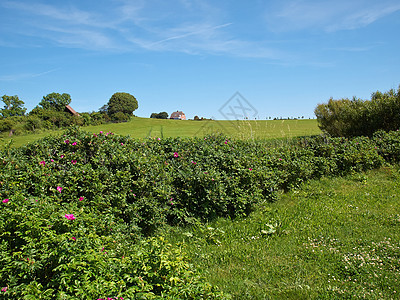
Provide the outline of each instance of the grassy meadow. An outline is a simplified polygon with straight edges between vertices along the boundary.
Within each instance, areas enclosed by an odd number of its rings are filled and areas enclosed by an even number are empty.
[[[113,123],[84,127],[83,130],[94,133],[101,131],[108,132],[112,132],[116,134],[128,136],[135,138],[160,137],[187,137],[202,136],[213,133],[223,133],[231,137],[243,139],[263,139],[286,138],[313,135],[321,133],[319,128],[315,119],[297,120],[255,120],[232,121],[206,120],[201,121],[185,120],[169,120],[142,118],[135,118],[125,123]],[[12,140],[13,146],[17,147],[50,135],[59,135],[64,131],[62,130],[40,132],[35,134],[17,135],[10,138],[5,133],[0,140],[0,145],[3,145]]]
[[[177,244],[185,246],[193,263],[199,267],[209,282],[220,287],[223,291],[232,295],[234,299],[399,299],[400,287],[400,173],[397,167],[387,167],[361,174],[356,173],[342,178],[327,178],[312,181],[295,190],[281,195],[276,202],[260,205],[258,209],[247,218],[234,220],[220,219],[208,224],[195,226],[190,228],[170,228],[166,235]]]

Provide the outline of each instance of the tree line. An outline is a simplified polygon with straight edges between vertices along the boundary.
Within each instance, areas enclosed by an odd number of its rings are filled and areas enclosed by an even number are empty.
[[[107,104],[100,108],[99,111],[94,112],[74,113],[73,110],[67,108],[71,102],[71,96],[66,93],[61,94],[53,92],[43,97],[39,104],[28,113],[26,113],[25,103],[17,95],[13,96],[3,95],[1,99],[5,106],[0,111],[0,132],[7,132],[11,135],[15,133],[32,132],[39,130],[54,129],[66,127],[72,125],[86,126],[87,125],[97,125],[110,122],[122,122],[127,121],[133,116],[133,112],[138,108],[138,102],[134,96],[128,93],[119,92],[112,95]]]

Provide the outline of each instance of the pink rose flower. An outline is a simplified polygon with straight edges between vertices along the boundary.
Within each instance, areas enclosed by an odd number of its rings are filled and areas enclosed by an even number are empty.
[[[75,218],[76,217],[72,214],[65,214],[65,218],[67,218],[69,220],[74,220]]]
[[[175,158],[179,157],[179,154],[176,152],[174,152],[174,156]]]
[[[45,161],[40,161],[39,164],[44,166],[46,164]]]
[[[80,198],[79,196],[79,201],[83,201],[84,199],[84,197],[82,195]]]
[[[74,146],[78,144],[75,142],[72,143],[73,147]]]
[[[62,189],[64,189],[60,186],[57,186],[57,191],[61,193]]]
[[[4,292],[6,292],[8,288],[9,287],[2,287],[1,291]]]
[[[1,202],[5,203],[9,202],[9,199],[5,199]]]
[[[74,237],[72,237],[72,240],[76,241],[76,238]]]

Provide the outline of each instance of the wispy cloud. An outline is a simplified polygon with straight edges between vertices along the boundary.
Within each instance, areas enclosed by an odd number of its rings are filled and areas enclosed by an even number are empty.
[[[356,47],[353,47],[349,46],[349,47],[342,46],[340,47],[336,47],[326,48],[325,50],[339,51],[348,52],[365,52],[370,50],[374,48],[375,46]]]
[[[293,0],[286,2],[281,2],[273,6],[269,6],[266,16],[266,20],[271,30],[279,32],[289,31],[308,30],[332,32],[340,30],[351,30],[367,26],[377,20],[400,10],[400,3],[396,0],[384,0],[378,2],[374,0],[356,0],[352,1],[344,0],[331,1],[323,0]]]
[[[0,81],[6,82],[23,80],[25,79],[29,79],[43,76],[56,71],[60,69],[57,68],[55,69],[53,69],[46,71],[38,73],[25,73],[8,75],[4,75],[0,76]]]
[[[153,43],[149,45],[150,47],[167,42],[173,40],[186,38],[192,36],[208,34],[213,32],[218,29],[226,27],[231,25],[233,23],[228,23],[224,24],[210,27],[207,27],[202,29],[191,31],[185,33],[172,36]],[[182,29],[177,30],[181,32]]]
[[[86,25],[96,27],[107,27],[107,23],[101,22],[97,19],[100,17],[92,12],[84,11],[72,6],[61,6],[59,5],[55,6],[41,3],[33,2],[5,1],[1,4],[4,8],[18,11],[27,13],[32,16],[38,16],[42,17],[42,21],[47,22],[50,20],[55,20],[60,21],[71,24],[78,25]]]
[[[262,32],[269,33],[261,23],[251,28],[250,39],[241,28],[243,20],[238,20],[221,6],[209,1],[199,0],[179,0],[172,4],[163,0],[139,0],[135,1],[123,0],[104,1],[101,5],[90,10],[81,2],[75,2],[51,4],[37,0],[30,1],[20,0],[14,1],[4,0],[0,5],[10,16],[7,32],[11,38],[11,45],[14,37],[28,37],[39,44],[44,41],[60,47],[76,48],[104,52],[117,51],[121,52],[142,51],[169,51],[193,54],[229,55],[239,57],[268,59],[275,62],[292,62],[296,58],[291,47],[279,45],[276,40],[268,41]],[[371,22],[385,15],[395,11],[397,6],[388,6],[383,10],[377,10],[369,14],[353,6],[346,4],[345,0],[339,0],[339,5],[333,5],[331,1],[292,0],[284,5],[276,1],[269,11],[269,22],[276,24],[270,28],[278,31],[313,28],[321,25],[325,31],[336,30],[344,26],[349,27]],[[339,23],[332,22],[339,14]],[[354,0],[358,3],[362,0]]]
[[[276,52],[258,42],[251,42],[236,36],[230,29],[233,23],[226,16],[222,17],[220,9],[206,1],[192,0],[194,1],[181,0],[175,3],[172,9],[170,3],[160,0],[153,0],[149,1],[139,0],[134,2],[126,0],[114,0],[108,9],[88,10],[65,4],[58,5],[46,4],[35,1],[31,2],[19,1],[3,1],[0,6],[20,18],[21,22],[16,21],[16,26],[11,26],[10,30],[21,36],[37,37],[51,42],[61,47],[69,47],[87,49],[98,51],[171,51],[195,54],[224,54],[251,57],[277,57]]]

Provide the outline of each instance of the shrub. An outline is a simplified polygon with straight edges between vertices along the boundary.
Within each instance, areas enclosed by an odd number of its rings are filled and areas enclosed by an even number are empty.
[[[168,119],[168,113],[166,112],[162,112],[158,113],[152,113],[150,117],[151,118],[164,119]]]
[[[64,298],[95,299],[111,297],[130,299],[151,299],[163,296],[171,298],[178,296],[185,299],[212,298],[224,296],[201,278],[197,272],[187,262],[181,248],[174,248],[162,238],[151,238],[138,240],[138,234],[135,228],[130,226],[106,211],[101,214],[83,203],[88,200],[61,205],[55,197],[26,198],[16,195],[6,203],[2,203],[1,224],[0,262],[2,266],[0,273],[0,286],[8,289],[0,294],[0,298],[15,299],[53,299]]]
[[[37,130],[42,128],[43,124],[41,119],[33,115],[30,116],[29,116],[25,119],[25,123],[24,126],[25,130],[29,131],[33,131],[33,132]]]
[[[6,118],[4,119],[0,119],[0,132],[7,132],[11,130],[15,125],[15,121],[10,118]]]
[[[371,95],[371,101],[365,101],[355,98],[351,100],[347,99],[336,100],[330,99],[327,104],[320,104],[316,107],[315,112],[321,130],[337,137],[341,136],[346,137],[363,136],[372,136],[375,131],[382,130],[388,131],[400,129],[400,85],[397,92],[393,89],[385,93],[377,92]]]
[[[0,286],[7,287],[7,298],[34,298],[41,294],[45,298],[63,298],[95,299],[106,296],[135,298],[142,297],[210,298],[223,296],[201,279],[184,258],[184,250],[172,248],[166,241],[150,237],[164,224],[180,225],[197,223],[219,217],[235,218],[247,215],[256,205],[265,201],[273,201],[278,190],[289,190],[312,178],[340,175],[380,167],[383,163],[400,161],[400,132],[377,132],[372,138],[362,137],[351,139],[320,136],[294,139],[285,143],[276,143],[261,141],[234,141],[222,135],[187,139],[175,138],[138,140],[106,133],[88,134],[74,127],[58,137],[48,137],[20,148],[0,150],[0,196],[2,208],[0,215]]]
[[[125,122],[129,120],[130,119],[129,115],[124,113],[120,111],[118,112],[117,112],[111,115],[111,117],[112,121],[117,122]]]

